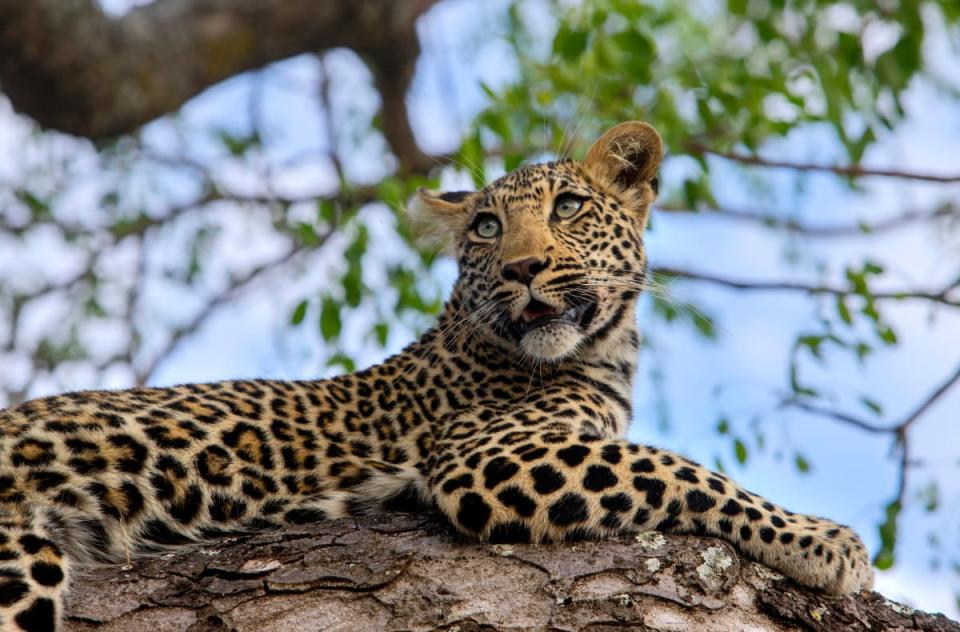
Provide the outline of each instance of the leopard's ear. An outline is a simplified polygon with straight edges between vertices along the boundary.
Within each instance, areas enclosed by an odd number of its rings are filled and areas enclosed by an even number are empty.
[[[419,188],[409,207],[408,215],[413,232],[428,244],[442,250],[452,251],[456,244],[458,237],[463,234],[467,227],[475,193],[468,191],[440,192]]]
[[[590,148],[584,161],[584,166],[591,175],[621,193],[631,192],[638,205],[650,204],[658,193],[657,173],[663,156],[663,145],[660,135],[651,125],[638,121],[629,121],[617,125],[605,132]]]

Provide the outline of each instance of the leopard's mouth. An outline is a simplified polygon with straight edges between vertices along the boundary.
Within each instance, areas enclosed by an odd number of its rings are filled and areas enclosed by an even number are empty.
[[[587,328],[597,313],[597,302],[593,300],[586,300],[580,301],[568,307],[554,307],[532,297],[521,313],[519,318],[511,322],[510,328],[519,339],[534,330],[554,325],[569,325],[582,330]]]

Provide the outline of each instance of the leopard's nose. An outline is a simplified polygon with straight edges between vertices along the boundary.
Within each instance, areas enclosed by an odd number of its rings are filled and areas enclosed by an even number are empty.
[[[505,280],[512,281],[516,281],[529,286],[537,274],[544,270],[550,265],[550,258],[540,259],[533,257],[529,257],[521,260],[505,264],[502,269],[502,275]]]

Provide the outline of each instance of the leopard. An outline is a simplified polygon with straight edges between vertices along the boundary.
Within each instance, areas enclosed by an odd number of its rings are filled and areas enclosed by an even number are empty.
[[[69,393],[30,400],[0,412],[0,626],[3,630],[40,631],[63,629],[65,595],[71,579],[93,564],[111,564],[233,534],[280,528],[386,510],[401,499],[416,499],[423,510],[439,513],[456,531],[474,541],[540,543],[615,537],[649,530],[722,538],[743,555],[825,595],[845,595],[872,588],[873,575],[867,549],[852,529],[827,519],[792,512],[677,453],[625,440],[640,349],[637,302],[648,283],[644,233],[657,192],[665,144],[650,124],[630,120],[610,128],[591,145],[584,158],[522,165],[477,191],[418,190],[409,206],[415,225],[426,227],[456,261],[459,275],[435,325],[399,353],[370,368],[326,379],[291,381],[256,379]]]

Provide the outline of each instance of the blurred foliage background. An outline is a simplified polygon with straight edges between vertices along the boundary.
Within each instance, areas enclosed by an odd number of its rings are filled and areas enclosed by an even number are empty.
[[[684,365],[701,362],[700,349],[748,364],[756,358],[778,358],[766,383],[738,390],[721,369],[707,392],[680,391],[701,402],[705,442],[696,455],[725,470],[747,468],[764,454],[775,462],[776,477],[804,477],[825,460],[868,473],[883,466],[880,496],[857,526],[872,525],[869,540],[880,570],[902,563],[897,543],[920,542],[936,581],[960,586],[960,4],[951,0],[414,1],[392,16],[401,36],[370,35],[380,24],[338,23],[346,39],[291,34],[288,46],[254,34],[248,46],[193,41],[217,70],[193,79],[180,98],[143,93],[133,116],[117,94],[129,88],[131,69],[113,67],[129,51],[87,51],[80,36],[84,19],[121,33],[133,19],[157,21],[164,1],[91,3],[71,31],[49,28],[49,51],[29,60],[12,33],[31,8],[0,5],[0,405],[45,393],[264,373],[299,378],[352,370],[396,351],[433,322],[454,274],[451,264],[418,244],[403,222],[403,207],[417,186],[480,186],[525,161],[579,157],[604,128],[626,119],[650,120],[669,148],[650,234],[653,289],[642,299],[642,329],[647,330],[635,436],[643,440],[694,423],[679,414],[669,384],[684,384]],[[822,420],[851,432],[787,438],[778,429],[783,417]],[[243,0],[220,0],[176,18],[202,24],[249,10]],[[755,318],[787,322],[788,334],[780,339],[753,338],[748,320],[728,309],[750,309]],[[918,382],[902,390],[874,377],[893,366],[915,373]],[[137,70],[163,77],[187,71],[154,54]],[[671,338],[693,335],[695,353],[665,362]],[[224,325],[217,316],[245,305],[257,315],[242,327]],[[947,456],[912,440],[919,427],[932,428]],[[73,72],[60,53],[100,70],[67,81]],[[874,441],[844,465],[844,441]],[[32,83],[23,68],[46,64],[43,82]],[[236,350],[268,343],[273,349],[253,358]],[[275,16],[286,16],[294,3],[267,2]],[[910,340],[926,339],[935,353],[910,351]],[[170,58],[191,49],[187,27]],[[759,307],[741,308],[757,294],[773,298]],[[147,51],[132,35],[115,41]]]

